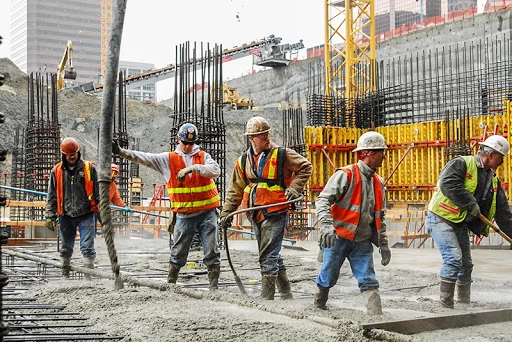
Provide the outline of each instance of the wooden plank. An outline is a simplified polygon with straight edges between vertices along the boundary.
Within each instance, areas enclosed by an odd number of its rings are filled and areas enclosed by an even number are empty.
[[[11,200],[7,200],[6,203],[6,207],[46,207],[46,202],[44,201],[21,201]]]
[[[404,240],[410,240],[419,238],[423,239],[424,238],[429,238],[431,237],[430,234],[426,233],[412,233],[405,235],[401,236],[401,239]]]
[[[501,322],[512,321],[512,309],[504,309],[500,310],[486,311],[481,312],[439,316],[407,320],[362,324],[361,326],[364,330],[379,329],[405,334],[412,334],[435,330],[460,328],[485,324],[497,323]]]

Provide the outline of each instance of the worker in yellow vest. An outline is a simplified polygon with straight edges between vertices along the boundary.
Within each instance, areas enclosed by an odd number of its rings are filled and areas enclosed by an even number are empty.
[[[357,152],[358,162],[340,169],[331,176],[323,190],[316,199],[316,212],[320,228],[319,242],[323,252],[323,259],[321,269],[316,281],[317,289],[314,300],[315,307],[325,310],[328,297],[329,289],[337,283],[342,265],[347,258],[354,276],[357,280],[369,315],[382,315],[381,300],[378,289],[379,285],[375,274],[373,256],[373,245],[378,246],[381,254],[381,263],[385,266],[390,262],[391,254],[389,249],[384,218],[386,203],[384,181],[376,172],[377,168],[381,167],[385,156],[386,143],[385,139],[380,133],[371,131],[361,135],[353,152]]]
[[[227,216],[236,210],[240,205],[245,208],[281,203],[298,198],[312,173],[312,165],[307,159],[291,149],[277,146],[270,141],[270,124],[262,117],[253,117],[247,123],[245,135],[249,136],[250,147],[237,161],[233,171],[232,178],[221,215],[220,227],[227,229],[232,225],[233,216]],[[248,212],[248,217],[251,223],[258,242],[260,268],[262,276],[262,286],[261,297],[270,300],[274,299],[276,284],[282,299],[293,299],[291,289],[283,260],[280,254],[285,230],[288,226],[290,203],[265,209]]]
[[[440,301],[443,306],[449,308],[454,308],[454,293],[457,286],[457,301],[462,304],[470,304],[473,264],[471,255],[470,232],[479,237],[488,236],[489,227],[479,219],[481,214],[491,221],[495,219],[501,230],[510,236],[512,232],[512,213],[509,207],[507,198],[495,171],[502,164],[505,157],[509,154],[510,148],[509,141],[500,135],[492,135],[480,144],[477,156],[463,156],[452,159],[444,168],[440,174],[436,190],[429,204],[425,225],[428,233],[432,236],[443,258],[443,262],[440,272]]]
[[[63,140],[61,144],[62,161],[53,168],[50,174],[46,210],[46,227],[50,230],[54,231],[58,219],[60,224],[61,244],[60,254],[62,265],[62,274],[65,278],[69,277],[71,257],[73,253],[77,227],[80,235],[80,247],[83,257],[84,268],[94,268],[96,253],[94,244],[95,230],[95,214],[99,209],[99,195],[97,169],[93,163],[82,159],[78,142],[72,136]],[[84,278],[91,279],[87,273]]]
[[[210,290],[214,291],[218,289],[218,283],[220,272],[220,253],[218,247],[218,214],[217,210],[220,206],[220,199],[216,185],[213,181],[220,176],[220,168],[217,162],[213,160],[209,153],[202,150],[196,143],[198,139],[198,129],[193,123],[185,123],[178,130],[178,144],[173,152],[151,153],[121,149],[115,140],[112,147],[113,153],[133,162],[147,166],[161,173],[166,180],[171,209],[176,217],[173,240],[169,262],[168,273],[168,283],[176,284],[180,268],[186,264],[193,238],[197,231],[202,243],[204,253],[203,264],[207,266]]]

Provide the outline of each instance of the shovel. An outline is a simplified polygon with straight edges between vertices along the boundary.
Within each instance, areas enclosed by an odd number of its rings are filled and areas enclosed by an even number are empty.
[[[481,220],[490,227],[494,230],[502,237],[511,244],[512,244],[512,239],[500,229],[490,221],[483,215],[481,213],[480,218]]]

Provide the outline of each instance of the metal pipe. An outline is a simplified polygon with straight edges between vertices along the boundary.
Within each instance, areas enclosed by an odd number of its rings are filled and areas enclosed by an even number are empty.
[[[404,154],[397,164],[396,164],[394,168],[390,174],[385,181],[384,186],[386,186],[389,181],[398,168],[399,166],[412,148],[414,147],[414,143],[411,143],[407,150],[406,150]]]

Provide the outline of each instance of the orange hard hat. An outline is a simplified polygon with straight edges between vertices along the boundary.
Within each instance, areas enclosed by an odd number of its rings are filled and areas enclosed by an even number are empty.
[[[74,138],[70,137],[66,137],[61,143],[61,152],[64,154],[72,154],[76,153],[80,150],[78,142]]]
[[[120,171],[118,165],[115,164],[111,164],[111,170],[113,174],[118,175],[120,174]]]

